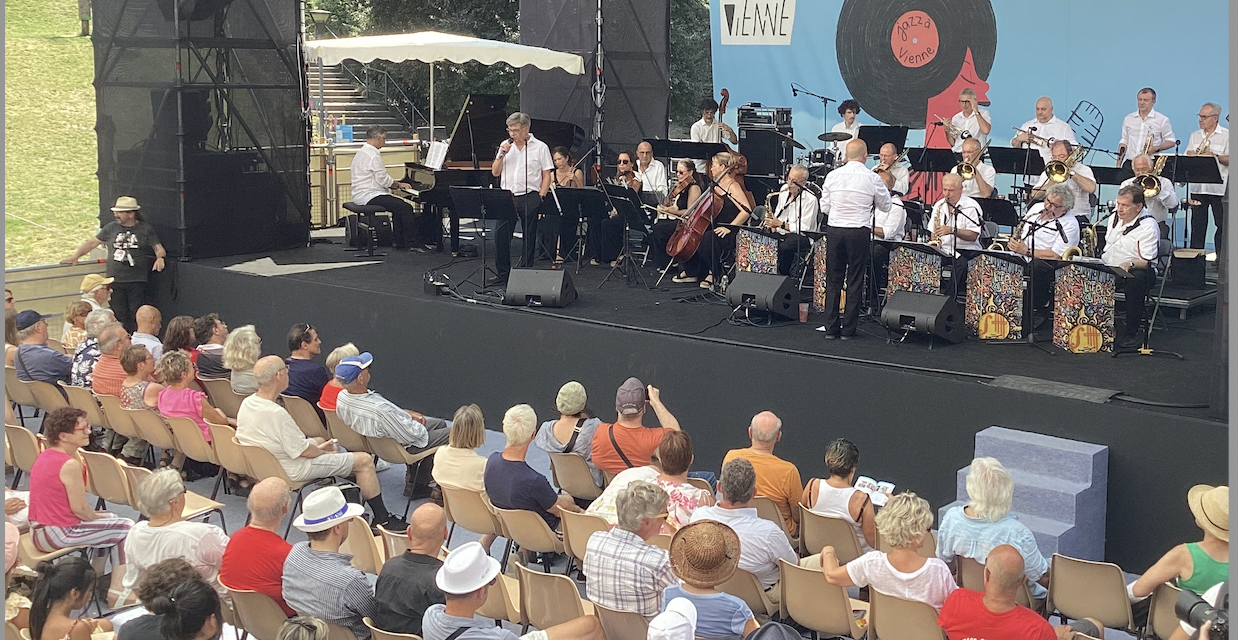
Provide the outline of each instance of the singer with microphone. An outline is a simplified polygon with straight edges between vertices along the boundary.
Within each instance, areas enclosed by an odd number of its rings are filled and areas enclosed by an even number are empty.
[[[767,210],[762,225],[782,236],[779,242],[777,263],[778,274],[789,275],[796,256],[810,248],[811,242],[807,236],[801,234],[805,231],[816,231],[818,227],[818,216],[820,212],[820,199],[809,190],[808,181],[809,176],[807,166],[796,164],[789,169],[786,181],[778,193],[778,203],[774,211]]]
[[[1053,159],[1049,141],[1064,140],[1073,145],[1077,144],[1073,128],[1067,123],[1054,115],[1053,101],[1049,97],[1045,96],[1038,99],[1035,105],[1035,118],[1024,123],[1017,134],[1011,141],[1011,146],[1017,148],[1025,144],[1039,152],[1046,164]],[[1029,131],[1033,136],[1028,136]]]
[[[1008,251],[1027,256],[1033,256],[1033,246],[1035,258],[1056,260],[1061,258],[1066,250],[1079,244],[1080,228],[1078,218],[1070,214],[1075,204],[1075,193],[1067,184],[1059,183],[1050,186],[1043,201],[1032,206],[1016,229],[1019,233],[1008,242]],[[1052,310],[1054,275],[1054,268],[1047,263],[1033,260],[1035,289],[1032,293],[1033,314]]]
[[[934,205],[931,220],[931,239],[939,242],[942,249],[953,257],[952,272],[953,292],[955,296],[966,291],[965,284],[967,265],[966,260],[958,253],[958,249],[971,249],[978,250],[982,248],[979,240],[982,227],[982,210],[975,200],[962,194],[963,180],[958,174],[949,173],[942,176],[942,198]]]
[[[500,187],[512,192],[517,213],[521,220],[524,236],[520,266],[527,267],[534,265],[536,253],[536,229],[540,206],[550,187],[555,166],[548,145],[530,134],[530,119],[527,114],[516,112],[507,117],[506,124],[510,138],[501,144],[491,167],[492,176],[500,177]],[[510,273],[510,250],[515,220],[498,220],[495,232],[496,256],[496,271],[499,282],[506,282]]]

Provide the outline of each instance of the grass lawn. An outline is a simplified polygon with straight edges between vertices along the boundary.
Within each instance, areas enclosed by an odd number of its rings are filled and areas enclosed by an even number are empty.
[[[54,263],[71,254],[98,226],[97,150],[95,132],[95,97],[93,85],[93,54],[89,38],[75,36],[80,31],[75,0],[5,0],[5,268]],[[42,225],[48,229],[24,222],[14,216]]]

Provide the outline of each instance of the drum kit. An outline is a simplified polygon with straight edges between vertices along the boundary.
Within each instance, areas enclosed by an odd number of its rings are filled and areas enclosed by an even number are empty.
[[[833,150],[827,146],[820,149],[814,149],[810,152],[808,164],[810,179],[819,186],[823,184],[826,175],[838,165],[838,158]],[[819,135],[818,139],[824,143],[834,143],[843,142],[851,139],[851,135],[844,132],[829,132]]]

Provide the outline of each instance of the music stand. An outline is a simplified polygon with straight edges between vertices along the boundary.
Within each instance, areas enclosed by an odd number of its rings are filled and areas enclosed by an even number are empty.
[[[649,288],[640,269],[636,266],[635,259],[631,252],[630,233],[631,229],[638,229],[646,239],[651,233],[649,218],[645,213],[637,192],[626,186],[611,184],[603,184],[601,193],[624,221],[621,253],[617,259],[618,263],[596,287],[600,289],[617,270],[630,286],[638,280],[647,289]]]
[[[1028,276],[1028,281],[1023,293],[1023,317],[1021,321],[1023,328],[1023,338],[1019,340],[989,341],[988,344],[1003,345],[1030,345],[1038,348],[1050,355],[1057,355],[1045,345],[1036,341],[1034,326],[1034,304],[1035,274],[1034,259],[1030,260],[1025,256],[1006,251],[988,250],[959,249],[960,253],[967,257],[970,262],[973,257],[983,254],[1007,262],[1020,265]],[[1035,253],[1034,243],[1035,239],[1034,234],[1028,234],[1028,240],[1029,248]],[[1028,225],[1034,228],[1042,225],[1028,220]]]
[[[573,251],[577,252],[576,271],[578,275],[583,262],[583,257],[585,252],[584,241],[585,233],[582,227],[586,224],[593,226],[605,216],[608,208],[606,196],[603,192],[593,187],[554,187],[564,212],[573,211],[576,217],[576,236]]]
[[[888,143],[894,144],[897,153],[904,149],[909,128],[905,126],[876,126],[862,125],[859,130],[858,137],[866,143],[870,155],[877,154],[881,147]]]
[[[717,154],[727,150],[727,146],[721,143],[649,138],[642,141],[650,143],[654,157],[681,158],[707,160]]]
[[[481,265],[463,280],[468,283],[478,271],[482,272],[480,288],[487,289],[496,282],[488,282],[486,271],[490,270],[498,281],[498,272],[490,269],[486,261],[486,228],[485,224],[487,217],[493,220],[515,220],[517,215],[513,195],[509,190],[474,186],[453,185],[449,189],[453,205],[462,217],[473,217],[480,220],[480,251]]]
[[[907,158],[911,165],[911,169],[918,172],[947,173],[959,162],[959,155],[947,148],[908,148]]]
[[[1016,227],[1020,219],[1012,202],[1008,200],[999,198],[973,198],[981,207],[984,219],[1001,226]]]
[[[1037,176],[1045,170],[1045,163],[1038,150],[1030,148],[991,147],[987,151],[991,165],[997,173],[1031,176]]]
[[[1088,165],[1092,170],[1096,181],[1098,185],[1119,185],[1127,179],[1134,177],[1134,173],[1128,166],[1120,167]]]

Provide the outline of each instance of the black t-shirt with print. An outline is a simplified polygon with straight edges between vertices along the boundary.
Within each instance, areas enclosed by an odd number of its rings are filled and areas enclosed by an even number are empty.
[[[142,221],[136,221],[132,227],[124,227],[118,222],[107,223],[95,237],[106,244],[108,252],[106,260],[106,272],[108,277],[114,277],[116,283],[147,282],[155,256],[153,247],[160,242],[156,233],[150,225]]]

